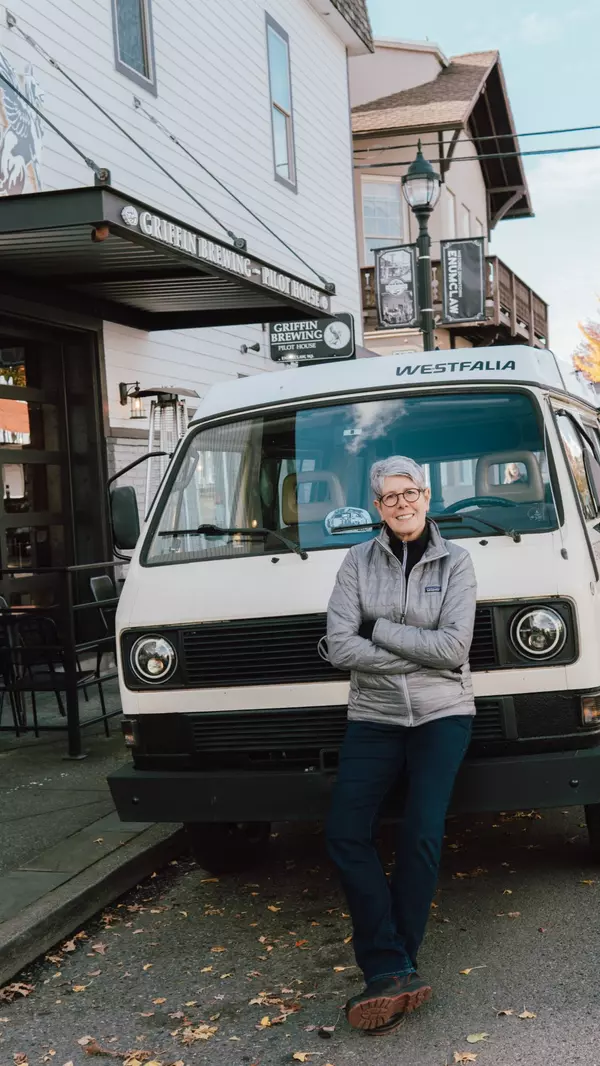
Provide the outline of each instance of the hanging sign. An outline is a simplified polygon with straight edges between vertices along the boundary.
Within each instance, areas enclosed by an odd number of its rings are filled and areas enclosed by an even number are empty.
[[[375,250],[375,287],[379,326],[384,329],[393,329],[415,327],[419,325],[419,310],[417,292],[417,269],[416,247],[412,245],[403,245],[395,247]]]
[[[285,358],[304,363],[313,363],[343,359],[350,359],[355,357],[354,317],[348,313],[342,313],[332,318],[274,322],[269,325],[271,359],[277,362]]]
[[[474,321],[480,321],[486,319],[485,300],[485,269],[484,238],[476,238],[441,241],[442,275],[442,321],[446,323]]]

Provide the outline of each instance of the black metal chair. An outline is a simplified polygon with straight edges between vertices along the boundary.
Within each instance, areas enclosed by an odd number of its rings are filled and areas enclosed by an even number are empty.
[[[14,637],[10,624],[7,620],[10,608],[5,598],[0,595],[0,677],[2,684],[0,691],[0,725],[1,721],[5,698],[8,694],[16,737],[20,736],[21,729],[23,726],[21,701],[13,689],[14,669],[11,652]]]

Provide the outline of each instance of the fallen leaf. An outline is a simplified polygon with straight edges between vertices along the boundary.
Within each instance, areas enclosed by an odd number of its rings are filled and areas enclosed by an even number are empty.
[[[63,1065],[65,1066],[74,1066],[73,1061],[74,1060],[70,1060]],[[148,1066],[152,1066],[151,1062]],[[160,1064],[157,1065],[160,1066]]]
[[[155,1013],[156,1012],[141,1012],[140,1015],[142,1017],[153,1017]]]
[[[311,1052],[302,1052],[298,1051],[293,1054],[292,1058],[297,1061],[304,1062],[310,1061]]]
[[[344,966],[336,966],[334,967],[333,968],[334,972],[341,972],[345,971],[346,967]]]
[[[513,890],[508,889],[504,889],[503,892],[504,895],[509,895],[513,894]]]
[[[84,1047],[92,1042],[93,1038],[89,1036],[83,1036],[77,1040],[77,1042],[80,1046],[84,1046]]]
[[[207,973],[212,971],[213,967],[212,966],[209,966],[202,968],[200,972],[203,973]]]
[[[348,944],[352,942],[353,936],[351,935],[344,939],[344,944]]]
[[[181,1040],[183,1044],[188,1045],[200,1041],[206,1041],[210,1039],[215,1035],[219,1028],[217,1025],[210,1026],[205,1024],[195,1027],[188,1026],[184,1028],[181,1035]]]
[[[531,1012],[527,1010],[524,1010],[517,1016],[521,1019],[533,1019],[537,1017],[536,1013]]]
[[[35,989],[36,986],[22,982],[14,982],[0,989],[0,1001],[12,1002],[17,995],[24,997],[29,996]]]
[[[586,879],[580,881],[580,884],[586,885],[590,886],[596,884],[595,880]]]
[[[489,1037],[489,1034],[485,1032],[479,1033],[471,1034],[466,1037],[467,1042],[472,1043],[476,1043],[484,1040]]]
[[[282,908],[272,905],[270,905],[266,908],[270,911],[274,913],[278,913],[281,909]]]
[[[263,1017],[260,1021],[259,1025],[264,1028],[269,1027],[271,1027],[271,1021],[269,1016],[268,1015]]]
[[[512,1009],[505,1009],[497,1011],[497,1016],[509,1016],[514,1014],[514,1010]]]
[[[87,976],[91,977],[95,977],[100,976],[102,971],[100,970],[94,970],[96,971],[92,971],[88,972]],[[59,975],[54,975],[57,976],[61,976]]]
[[[229,972],[231,973],[227,973],[220,975],[220,980],[222,980],[230,978],[233,976],[233,973]]]
[[[143,971],[147,971],[151,968],[153,964],[149,963],[147,963],[143,965]]]
[[[64,943],[61,950],[64,952],[74,952],[77,946],[74,939],[72,939]]]
[[[161,997],[153,999],[153,1004],[158,1005],[162,1004],[166,1002],[166,997]]]
[[[454,1064],[466,1064],[471,1062],[475,1062],[478,1056],[474,1053],[468,1052],[454,1052],[453,1060]]]
[[[459,970],[459,974],[464,975],[469,975],[472,971],[472,966],[471,968],[467,968],[460,971]]]
[[[221,953],[226,951],[226,947],[222,946],[214,946],[209,950],[213,953]]]
[[[74,985],[71,990],[75,993],[80,993],[86,990],[88,986],[86,985]]]
[[[197,1005],[197,1001],[189,1001],[185,1003],[184,1006],[189,1007],[193,1007]]]
[[[295,946],[298,948],[302,948],[306,946],[309,942],[305,939],[300,939],[295,942]]]
[[[521,916],[521,912],[508,912],[508,917],[512,919],[518,918]]]
[[[104,838],[100,837],[95,839],[92,841],[95,843],[101,844],[104,843]]]
[[[203,879],[199,882],[202,884],[211,883],[218,883],[220,879],[217,877],[212,877],[214,878],[209,878]]]
[[[17,1066],[27,1066],[28,1062],[27,1055],[23,1053],[15,1053],[13,1056],[13,1060]]]

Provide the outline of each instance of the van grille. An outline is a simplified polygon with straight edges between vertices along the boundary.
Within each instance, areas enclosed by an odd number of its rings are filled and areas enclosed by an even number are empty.
[[[341,745],[346,728],[347,712],[346,707],[298,708],[287,710],[212,713],[190,716],[193,753],[224,752],[275,752],[337,750]],[[486,742],[505,739],[504,719],[501,700],[484,699],[476,701],[477,711],[474,722],[472,741]]]
[[[348,677],[320,658],[316,646],[326,631],[326,614],[313,614],[206,624],[182,631],[183,663],[187,685],[200,688],[334,681]],[[492,610],[488,607],[479,607],[476,613],[474,637],[470,657],[473,670],[491,669],[498,664]]]

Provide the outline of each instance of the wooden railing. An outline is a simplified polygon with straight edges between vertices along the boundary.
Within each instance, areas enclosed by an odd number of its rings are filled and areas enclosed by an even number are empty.
[[[535,347],[548,347],[548,305],[502,261],[497,257],[489,255],[486,259],[487,276],[486,281],[486,318],[484,322],[446,324],[441,322],[441,261],[432,261],[433,300],[436,322],[439,326],[467,336],[471,333],[486,331],[493,327],[499,328],[508,340],[523,341]],[[377,329],[374,267],[361,268],[362,292],[362,305],[366,317],[365,326],[366,330]]]

